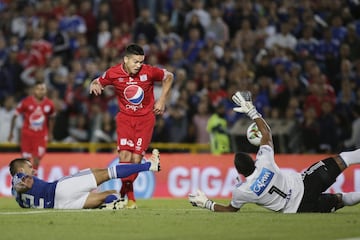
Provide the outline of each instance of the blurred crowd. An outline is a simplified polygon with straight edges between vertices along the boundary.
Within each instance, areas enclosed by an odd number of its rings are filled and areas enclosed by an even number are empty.
[[[0,141],[6,141],[6,124],[18,101],[28,94],[28,90],[37,79],[44,79],[49,89],[49,97],[55,102],[57,113],[54,140],[64,142],[114,142],[116,138],[114,118],[118,110],[113,88],[106,88],[101,98],[88,95],[89,82],[100,75],[109,67],[122,62],[122,52],[127,44],[134,42],[142,46],[146,54],[146,63],[163,67],[176,74],[171,98],[165,114],[158,117],[152,142],[172,142],[209,143],[209,132],[206,128],[208,120],[221,105],[224,110],[221,115],[226,121],[228,133],[244,116],[232,111],[233,105],[230,97],[235,91],[248,89],[252,91],[255,105],[265,118],[281,122],[291,123],[283,152],[311,153],[334,152],[347,148],[360,147],[360,26],[358,1],[349,0],[111,0],[0,0],[0,127]],[[155,87],[155,95],[159,95],[160,88]]]

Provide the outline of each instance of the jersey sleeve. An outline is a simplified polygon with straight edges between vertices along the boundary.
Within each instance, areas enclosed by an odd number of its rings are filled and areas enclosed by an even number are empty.
[[[166,71],[167,70],[156,67],[151,67],[150,71],[151,73],[152,78],[154,81],[158,81],[159,82],[163,81],[166,75]]]
[[[272,147],[268,145],[261,145],[258,151],[256,156],[256,160],[268,161],[275,162],[274,155],[274,151]]]
[[[18,115],[19,115],[25,111],[25,107],[24,100],[23,100],[19,102],[15,109],[15,114]]]
[[[243,194],[238,188],[235,188],[232,193],[232,199],[230,203],[232,207],[240,209],[246,202],[245,200],[244,202],[243,196],[244,192]]]
[[[111,73],[111,69],[109,69],[103,73],[98,79],[99,83],[103,86],[111,85],[112,83],[111,78],[109,76]]]

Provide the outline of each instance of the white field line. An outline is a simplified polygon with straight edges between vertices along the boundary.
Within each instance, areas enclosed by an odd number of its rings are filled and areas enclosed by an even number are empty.
[[[0,212],[0,215],[22,215],[37,214],[56,213],[70,213],[83,212],[106,211],[104,212],[113,211],[138,211],[136,210],[123,209],[117,210],[112,210],[92,209],[84,209],[64,210],[54,210],[56,209],[48,210],[42,210],[38,209],[40,210],[28,211],[14,211],[4,212]],[[179,212],[190,211],[205,211],[202,209],[195,209],[197,208],[191,209],[192,208],[188,209],[142,209],[140,210],[151,211],[161,211],[174,212],[181,211]]]

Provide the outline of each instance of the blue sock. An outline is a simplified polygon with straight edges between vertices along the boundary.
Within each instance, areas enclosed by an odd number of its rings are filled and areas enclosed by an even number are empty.
[[[116,193],[112,194],[111,194],[106,197],[104,201],[104,203],[111,203],[119,199],[120,199],[120,195],[118,194],[114,194]]]
[[[122,178],[127,177],[135,173],[141,172],[143,171],[147,171],[150,169],[151,163],[149,162],[145,162],[147,163],[139,164],[124,164],[113,166],[109,168],[108,169],[109,178],[111,179]]]

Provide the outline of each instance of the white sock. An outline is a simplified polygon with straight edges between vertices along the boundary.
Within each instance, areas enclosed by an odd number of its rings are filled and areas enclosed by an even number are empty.
[[[351,192],[349,193],[342,193],[342,199],[345,206],[350,206],[360,203],[360,192]]]
[[[356,164],[360,164],[360,149],[358,149],[354,151],[344,152],[343,152],[339,154],[340,156],[344,161],[348,167],[351,165]]]

